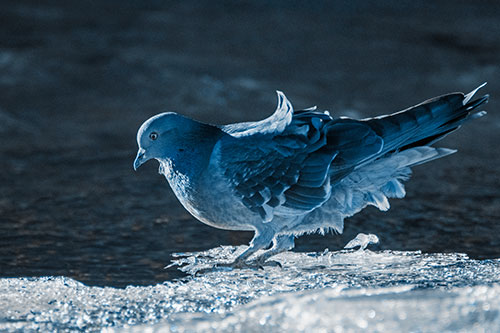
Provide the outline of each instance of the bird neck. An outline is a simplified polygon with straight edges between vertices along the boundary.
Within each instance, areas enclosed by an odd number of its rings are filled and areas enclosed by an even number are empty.
[[[188,131],[184,131],[177,136],[177,140],[168,157],[159,160],[165,171],[160,170],[168,179],[174,177],[181,177],[189,179],[192,182],[196,182],[208,165],[214,146],[224,133],[218,127],[196,122]]]

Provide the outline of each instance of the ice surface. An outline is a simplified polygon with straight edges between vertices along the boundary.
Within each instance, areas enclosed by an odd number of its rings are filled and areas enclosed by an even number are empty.
[[[0,330],[98,330],[104,327],[127,328],[134,330],[207,331],[320,330],[354,331],[364,328],[381,331],[399,330],[408,331],[467,331],[486,328],[500,327],[500,260],[472,260],[463,254],[424,254],[417,252],[379,251],[381,252],[344,250],[335,252],[309,253],[286,252],[275,257],[284,267],[266,267],[262,270],[218,270],[190,276],[179,281],[169,281],[155,286],[141,287],[130,286],[124,289],[89,287],[74,280],[62,277],[26,278],[12,278],[0,279]],[[178,254],[174,261],[187,273],[210,267],[217,261],[229,261],[245,247],[220,247],[203,252]]]
[[[413,290],[409,287],[392,287],[388,288],[344,290],[340,288],[329,288],[310,292],[292,293],[267,297],[237,309],[233,312],[225,315],[211,314],[190,314],[174,315],[169,322],[147,327],[142,326],[129,328],[131,332],[156,331],[189,332],[328,332],[474,332],[482,331],[497,332],[500,326],[500,285],[490,287],[455,288],[450,291],[438,290]]]

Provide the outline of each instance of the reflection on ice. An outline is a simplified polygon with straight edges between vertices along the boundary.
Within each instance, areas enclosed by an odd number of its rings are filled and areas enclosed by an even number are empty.
[[[472,260],[462,254],[424,254],[417,252],[379,251],[381,252],[344,250],[335,252],[311,253],[287,252],[272,258],[282,263],[283,267],[266,267],[262,270],[244,270],[214,271],[190,276],[180,281],[169,281],[155,286],[143,287],[130,286],[125,289],[90,287],[64,277],[0,279],[0,330],[27,329],[53,330],[58,329],[88,330],[111,326],[116,327],[163,322],[154,327],[166,328],[183,327],[196,331],[210,326],[222,330],[231,330],[233,323],[240,323],[242,330],[286,329],[286,325],[299,329],[302,322],[318,327],[353,327],[359,330],[364,325],[397,325],[398,321],[402,323],[433,323],[438,326],[382,326],[384,332],[394,327],[401,327],[405,330],[432,330],[436,328],[454,330],[450,323],[454,320],[466,320],[470,325],[486,322],[499,323],[500,278],[500,260]],[[175,255],[174,263],[187,273],[194,273],[221,261],[228,261],[245,247],[219,247],[208,251]],[[405,316],[421,319],[401,321]]]

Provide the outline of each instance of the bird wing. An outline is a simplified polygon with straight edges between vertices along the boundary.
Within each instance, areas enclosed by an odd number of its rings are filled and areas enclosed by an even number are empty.
[[[313,108],[293,112],[291,104],[282,93],[278,91],[278,108],[272,116],[262,121],[229,125],[221,128],[228,134],[221,139],[219,147],[219,165],[236,193],[247,207],[260,215],[265,222],[270,222],[274,216],[298,216],[306,214],[323,205],[332,195],[332,187],[335,194],[335,201],[341,205],[335,210],[348,217],[370,203],[384,210],[389,208],[387,197],[399,197],[405,194],[400,181],[406,177],[409,167],[429,160],[433,156],[446,156],[449,152],[432,149],[427,151],[413,150],[411,148],[429,145],[459,127],[464,121],[482,116],[483,112],[473,113],[475,109],[487,101],[488,96],[471,100],[477,89],[466,95],[458,93],[438,97],[411,108],[391,115],[361,120],[345,118],[332,119],[328,113],[317,111]],[[404,167],[396,167],[401,159],[411,158],[408,154],[423,155]],[[384,172],[394,169],[402,170],[400,174],[389,175]],[[394,154],[399,158],[385,159],[373,164],[378,159]],[[382,166],[382,170],[374,171],[375,166]],[[341,230],[339,224],[336,229]]]
[[[233,125],[225,131],[230,135],[221,139],[219,150],[219,164],[225,176],[233,186],[234,191],[248,208],[261,216],[264,222],[270,222],[274,216],[296,216],[310,212],[328,200],[331,194],[332,180],[340,179],[352,171],[355,166],[381,151],[384,141],[367,125],[355,120],[343,119],[334,120],[326,113],[311,108],[294,112],[290,121],[282,130],[278,127],[270,131],[268,122],[263,122],[264,130],[260,131],[253,125],[250,131]]]
[[[269,117],[263,120],[255,122],[247,122],[225,125],[223,128],[224,131],[234,137],[241,137],[250,136],[254,134],[275,134],[283,132],[288,125],[292,122],[293,112],[293,107],[282,91],[277,91],[278,102],[276,111]]]

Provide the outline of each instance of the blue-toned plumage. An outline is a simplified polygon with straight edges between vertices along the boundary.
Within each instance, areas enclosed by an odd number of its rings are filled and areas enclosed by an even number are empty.
[[[483,116],[486,112],[475,112],[476,108],[487,101],[487,95],[475,100],[471,98],[482,85],[469,94],[455,93],[434,98],[411,108],[392,114],[373,118],[358,120],[343,117],[335,118],[314,108],[295,111],[283,93],[278,92],[278,106],[275,113],[262,121],[215,126],[200,123],[173,113],[163,113],[149,119],[140,128],[137,135],[139,149],[134,168],[153,158],[160,162],[160,172],[164,174],[179,200],[191,214],[206,224],[223,229],[256,231],[250,246],[230,265],[242,267],[252,254],[273,242],[273,247],[257,258],[256,263],[261,264],[272,255],[293,248],[293,238],[304,233],[334,231],[342,233],[345,218],[354,215],[368,205],[373,205],[384,211],[389,209],[389,198],[401,198],[405,196],[403,182],[411,176],[411,167],[456,152],[448,149],[429,146],[461,126],[465,121]]]

